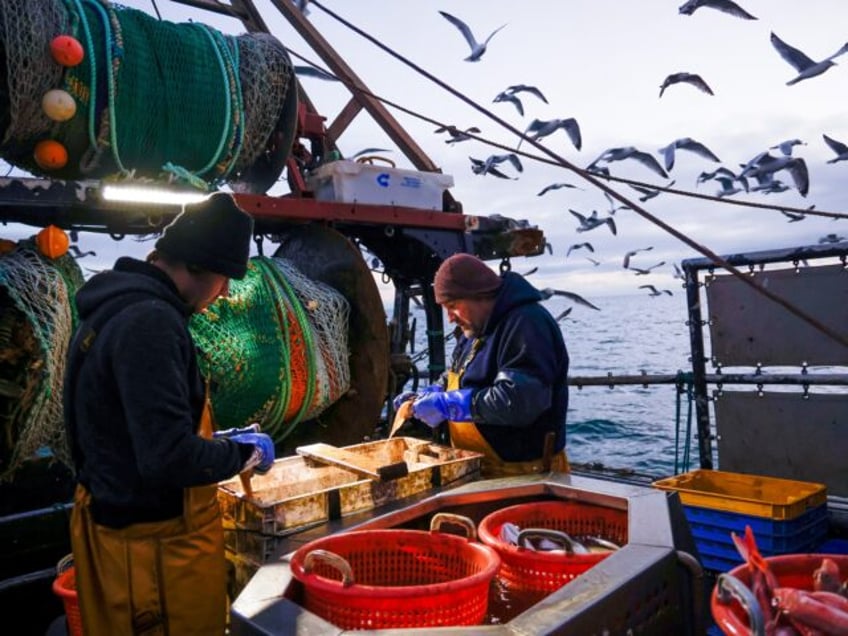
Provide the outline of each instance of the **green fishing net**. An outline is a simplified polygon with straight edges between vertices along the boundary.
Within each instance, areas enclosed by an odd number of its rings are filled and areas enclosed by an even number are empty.
[[[0,256],[0,375],[6,389],[15,387],[20,394],[10,402],[5,400],[2,414],[3,450],[0,466],[0,478],[7,478],[26,460],[43,448],[49,448],[58,459],[70,466],[70,454],[64,431],[62,393],[67,348],[77,321],[73,296],[83,283],[82,272],[74,259],[67,254],[55,260],[42,256],[31,239],[19,242],[16,248]]]
[[[4,127],[0,152],[7,161],[38,175],[69,179],[118,175],[142,178],[172,178],[203,186],[236,179],[262,157],[271,136],[279,127],[295,129],[294,111],[281,123],[285,98],[296,87],[291,62],[282,44],[266,33],[229,36],[200,23],[176,23],[157,19],[142,11],[99,0],[4,0],[0,5],[0,32],[6,56],[6,76],[0,83],[0,108],[0,126]],[[51,122],[42,111],[41,98],[48,90],[60,88],[71,94],[78,106],[75,115],[66,122]],[[86,54],[80,64],[64,69],[50,55],[49,43],[56,34],[70,34],[81,43]],[[63,168],[45,170],[36,163],[32,154],[37,141],[50,138],[64,144],[70,160]]]
[[[218,300],[203,313],[194,316],[190,323],[191,332],[201,352],[201,367],[211,381],[213,410],[218,428],[240,427],[256,421],[279,442],[301,421],[315,417],[350,389],[349,353],[347,336],[349,309],[347,301],[331,287],[307,278],[285,259],[258,257],[251,259],[245,279],[231,281],[229,296]]]

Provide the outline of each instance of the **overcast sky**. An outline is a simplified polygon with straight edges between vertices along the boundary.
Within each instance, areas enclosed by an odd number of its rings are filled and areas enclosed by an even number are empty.
[[[607,164],[613,175],[663,186],[673,179],[675,188],[713,196],[719,189],[717,181],[695,184],[699,173],[724,166],[738,173],[741,164],[782,141],[797,138],[807,143],[794,148],[793,155],[805,159],[811,179],[806,198],[793,189],[782,193],[741,193],[728,199],[848,214],[848,161],[827,164],[836,154],[823,142],[822,133],[847,144],[848,54],[823,74],[787,87],[798,72],[771,46],[770,32],[818,61],[834,53],[848,41],[848,3],[844,0],[741,0],[739,4],[759,19],[745,20],[704,7],[689,16],[677,13],[682,0],[452,0],[324,0],[325,5],[522,131],[533,119],[576,118],[582,132],[583,146],[579,152],[561,129],[540,142],[582,169],[610,147],[634,146],[662,160],[656,150],[681,137],[692,137],[721,158],[720,164],[681,149],[667,180],[631,159]],[[602,192],[569,170],[523,158],[524,172],[503,168],[514,180],[472,174],[470,160],[504,152],[473,140],[451,145],[429,124],[392,109],[394,115],[442,171],[455,177],[452,193],[468,214],[500,214],[539,225],[554,250],[552,255],[514,262],[518,272],[536,266],[535,285],[565,288],[588,296],[638,292],[638,284],[677,288],[671,264],[700,254],[629,209],[616,211],[617,237],[605,226],[580,234],[569,209],[606,216],[610,207]],[[793,224],[780,212],[665,193],[642,204],[651,214],[718,254],[818,243],[826,234],[848,235],[848,221],[810,216]],[[394,59],[310,4],[309,19],[374,93],[433,119],[462,129],[477,125],[486,139],[514,147],[517,136]],[[349,156],[366,147],[389,148],[399,168],[412,166],[363,112],[338,142],[343,153]],[[302,83],[319,111],[332,121],[350,96],[342,85],[303,77]],[[164,0],[156,0],[162,18],[178,22],[193,18],[234,34],[243,32],[240,23]],[[256,2],[275,36],[294,52],[322,63],[268,2]],[[502,25],[479,62],[464,62],[470,51],[459,30],[438,14],[441,9],[465,21],[480,40]],[[510,84],[534,85],[547,97],[547,104],[528,93],[519,93],[526,114],[522,117],[511,103],[493,103],[493,98]],[[679,72],[698,73],[715,92],[711,96],[687,84],[670,85],[660,99],[660,86],[667,75]],[[621,267],[626,251],[653,247],[630,260],[637,268],[667,262],[645,277]],[[152,0],[124,0],[123,4],[155,14]],[[564,181],[583,189],[564,188],[536,196],[547,184]],[[639,194],[625,184],[609,182],[615,190],[637,202]],[[594,253],[579,248],[566,257],[569,246],[586,241],[593,243]],[[781,170],[775,177],[792,186],[790,174]],[[126,249],[139,251],[139,244],[125,240]],[[521,148],[540,154],[525,143]]]

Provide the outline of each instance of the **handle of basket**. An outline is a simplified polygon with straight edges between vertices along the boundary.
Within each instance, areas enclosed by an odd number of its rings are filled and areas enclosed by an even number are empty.
[[[764,636],[765,632],[764,626],[765,622],[763,614],[758,602],[752,591],[741,581],[732,575],[723,572],[717,577],[716,592],[718,601],[725,604],[731,603],[731,599],[737,600],[748,614],[748,622],[752,636]]]
[[[322,561],[326,564],[338,570],[342,576],[342,583],[343,587],[348,587],[354,584],[354,578],[351,566],[348,561],[341,556],[333,552],[322,549],[316,549],[307,553],[304,559],[303,568],[305,573],[311,573],[315,561]]]
[[[466,538],[470,540],[475,540],[477,535],[475,523],[469,518],[464,516],[452,513],[440,512],[434,515],[431,520],[430,527],[430,532],[441,531],[441,526],[446,523],[455,525],[461,527],[466,533]]]
[[[359,157],[355,160],[359,163],[365,163],[372,164],[376,161],[381,161],[386,163],[393,168],[397,166],[394,161],[388,158],[375,155],[370,155],[366,156]]]
[[[576,554],[575,545],[577,542],[571,536],[564,532],[546,528],[527,528],[521,530],[518,534],[516,542],[519,547],[530,548],[534,547],[528,543],[530,539],[546,539],[555,543],[568,554]]]

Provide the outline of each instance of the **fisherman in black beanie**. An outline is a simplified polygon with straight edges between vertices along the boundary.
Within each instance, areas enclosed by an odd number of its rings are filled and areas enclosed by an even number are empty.
[[[231,195],[219,192],[198,203],[189,205],[165,228],[163,236],[155,243],[156,249],[188,264],[235,279],[241,279],[245,276],[254,220],[237,206]]]
[[[202,311],[217,298],[228,294],[229,279],[246,276],[254,220],[237,206],[233,197],[221,192],[188,207],[169,224],[145,262],[122,256],[111,270],[96,274],[77,292],[76,301],[81,322],[69,348],[64,387],[64,415],[78,483],[71,522],[71,536],[83,630],[91,634],[128,634],[149,629],[174,634],[222,634],[226,631],[227,573],[220,513],[216,499],[217,483],[246,470],[267,471],[274,461],[274,443],[268,435],[249,431],[212,439],[214,426],[188,323],[193,313]]]

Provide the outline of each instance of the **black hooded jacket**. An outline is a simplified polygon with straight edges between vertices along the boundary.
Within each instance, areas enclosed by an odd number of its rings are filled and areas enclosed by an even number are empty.
[[[198,368],[196,350],[187,326],[192,309],[182,302],[171,279],[154,265],[129,258],[119,258],[113,270],[94,275],[77,293],[76,300],[81,322],[69,349],[64,395],[65,417],[78,479],[92,494],[92,512],[96,523],[118,528],[132,523],[164,520],[182,514],[183,488],[216,483],[237,473],[252,451],[252,447],[223,439],[204,440],[196,434],[204,402],[204,384]]]
[[[483,344],[465,369],[459,387],[473,389],[472,417],[480,432],[493,449],[504,461],[523,461],[539,459],[543,456],[545,434],[549,431],[555,432],[554,452],[564,449],[566,438],[565,426],[568,403],[567,377],[569,358],[559,325],[541,304],[542,294],[518,274],[507,272],[482,335]],[[451,368],[458,371],[470,351],[473,341],[461,336],[453,355]]]

